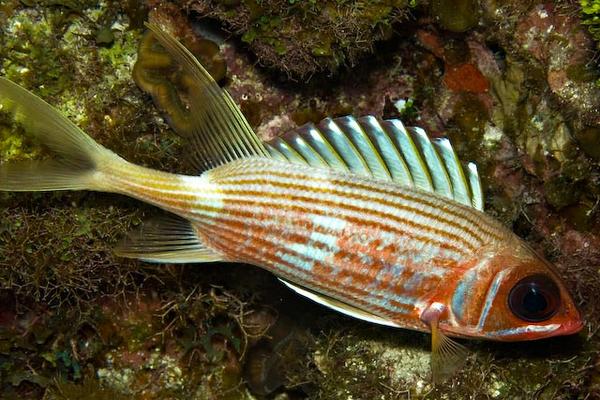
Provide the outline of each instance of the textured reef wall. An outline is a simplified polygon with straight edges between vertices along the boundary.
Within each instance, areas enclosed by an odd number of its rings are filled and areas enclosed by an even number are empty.
[[[429,335],[368,325],[324,309],[287,291],[269,274],[252,267],[237,265],[152,265],[115,258],[110,249],[126,231],[157,210],[117,195],[89,193],[0,194],[0,397],[62,399],[178,398],[217,399],[529,399],[600,398],[600,321],[597,294],[600,289],[600,77],[597,62],[600,3],[593,1],[368,1],[256,0],[222,1],[7,1],[0,3],[0,73],[45,98],[104,145],[133,162],[170,171],[187,172],[185,147],[167,124],[185,131],[187,111],[177,97],[187,88],[169,85],[161,76],[177,73],[157,65],[154,44],[144,35],[143,21],[150,19],[168,27],[204,62],[232,95],[258,133],[266,139],[303,123],[346,114],[400,117],[409,125],[421,125],[434,136],[449,135],[463,160],[476,160],[482,173],[487,209],[557,265],[585,316],[586,327],[578,336],[512,345],[471,341],[465,343],[474,352],[465,369],[449,382],[432,388],[429,378]],[[5,115],[0,113],[0,162],[45,157],[44,150],[27,140]],[[142,89],[168,92],[157,105],[176,116],[167,121]]]

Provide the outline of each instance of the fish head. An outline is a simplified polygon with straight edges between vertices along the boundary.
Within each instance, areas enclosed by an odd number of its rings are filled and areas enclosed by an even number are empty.
[[[577,333],[583,326],[582,317],[573,299],[555,267],[519,239],[502,251],[489,253],[458,279],[450,303],[450,307],[455,327],[450,327],[449,331],[461,335],[503,341],[524,341]]]

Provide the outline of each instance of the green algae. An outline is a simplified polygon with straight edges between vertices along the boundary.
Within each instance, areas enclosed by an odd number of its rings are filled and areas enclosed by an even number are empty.
[[[453,115],[453,122],[459,130],[452,130],[449,134],[454,143],[459,147],[464,147],[463,152],[467,154],[472,153],[478,150],[482,141],[486,125],[490,118],[489,112],[479,98],[471,94],[464,93],[456,103]]]
[[[583,129],[576,131],[574,135],[579,144],[583,152],[596,161],[600,161],[600,127],[588,127]]]
[[[544,183],[544,189],[547,201],[556,209],[561,209],[567,206],[572,205],[578,201],[582,193],[580,184],[569,179],[568,177],[562,175],[549,180]]]
[[[476,26],[479,20],[479,15],[480,13],[478,0],[462,0],[458,1],[448,0],[432,0],[431,5],[431,14],[441,26],[453,32],[464,32]]]
[[[76,383],[65,380],[56,380],[55,384],[46,394],[48,400],[70,400],[74,399],[87,400],[125,400],[130,398],[130,397],[113,389],[105,387],[94,378],[88,377],[81,383]]]
[[[3,223],[0,239],[0,246],[2,250],[0,285],[6,288],[12,288],[18,293],[49,304],[74,303],[86,301],[94,296],[94,292],[100,288],[108,292],[118,292],[133,282],[127,278],[129,267],[107,257],[114,239],[113,235],[119,234],[120,229],[127,229],[128,221],[133,216],[115,208],[98,206],[82,208],[60,207],[61,200],[65,196],[55,195],[51,206],[39,211],[46,217],[41,219],[37,213],[23,208],[5,208],[0,213]],[[107,277],[113,274],[120,275],[121,281],[115,281],[109,285],[101,276]],[[79,202],[74,198],[70,198],[74,205]],[[33,195],[39,201],[42,195]],[[17,264],[20,268],[9,268]],[[115,224],[115,220],[124,222]]]
[[[260,0],[246,0],[233,2],[217,2],[208,6],[204,1],[190,2],[193,10],[195,2],[203,13],[222,20],[240,34],[242,41],[250,46],[257,54],[262,64],[279,69],[294,78],[305,78],[319,72],[335,73],[341,66],[354,64],[359,58],[371,52],[373,43],[391,37],[393,24],[405,18],[408,0],[372,0],[361,2],[351,2],[336,0],[318,1]]]
[[[596,42],[598,47],[600,44],[600,1],[596,0],[580,0],[582,24],[586,26],[588,30]]]
[[[590,65],[586,64],[574,64],[567,67],[566,72],[568,78],[574,81],[579,82],[590,82],[595,81],[599,78],[600,72],[595,69]]]

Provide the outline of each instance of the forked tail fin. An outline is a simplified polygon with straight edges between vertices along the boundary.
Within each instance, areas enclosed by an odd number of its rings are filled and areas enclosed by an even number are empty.
[[[122,159],[96,142],[54,108],[40,98],[7,79],[0,77],[0,111],[12,113],[15,122],[22,125],[28,133],[60,157],[50,160],[13,162],[0,164],[0,191],[38,191],[61,190],[104,190],[99,172],[103,166]]]

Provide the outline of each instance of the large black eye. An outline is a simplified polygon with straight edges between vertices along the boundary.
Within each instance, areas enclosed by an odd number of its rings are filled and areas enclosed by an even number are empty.
[[[508,299],[510,309],[516,316],[523,320],[533,322],[539,322],[547,320],[555,314],[559,307],[560,303],[560,292],[558,287],[550,277],[542,274],[535,274],[522,279],[511,289]]]

